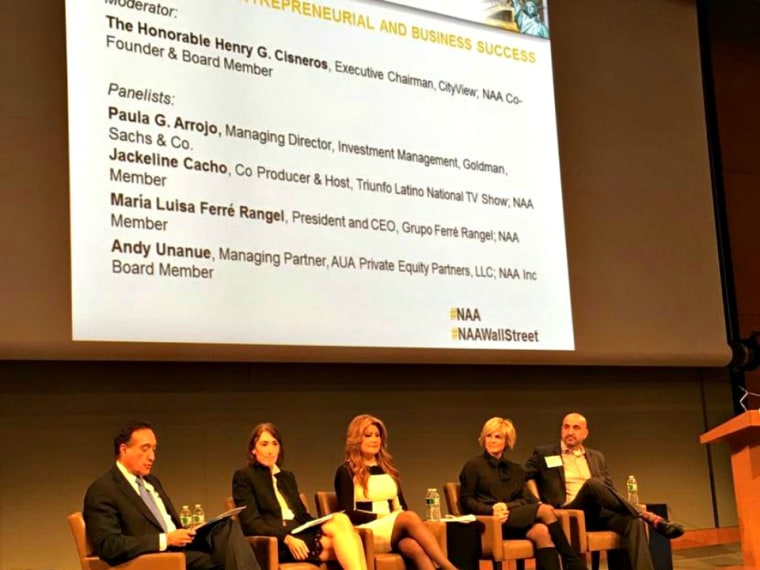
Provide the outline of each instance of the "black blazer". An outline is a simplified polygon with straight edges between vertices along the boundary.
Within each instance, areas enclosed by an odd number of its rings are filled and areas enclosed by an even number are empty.
[[[145,553],[158,552],[160,547],[159,536],[164,531],[147,506],[115,464],[112,469],[91,484],[85,495],[83,513],[87,534],[96,554],[111,565],[117,565]],[[157,477],[149,475],[144,478],[155,488],[177,528],[182,528],[178,514]]]
[[[465,463],[459,475],[460,487],[460,504],[464,514],[489,515],[493,514],[493,505],[499,502],[504,502],[509,509],[528,504],[536,503],[537,499],[525,488],[526,477],[522,467],[518,464],[503,458],[497,459],[484,452]]]
[[[556,507],[561,506],[566,500],[566,494],[564,468],[561,464],[557,467],[547,468],[545,457],[562,454],[560,445],[545,445],[535,449],[525,465],[526,478],[535,480],[537,485],[541,500]],[[599,451],[586,447],[585,452],[592,478],[598,479],[614,490],[614,484],[609,475],[609,471],[604,455]]]
[[[281,543],[292,529],[314,518],[306,510],[299,496],[299,492],[294,474],[288,471],[280,471],[276,476],[278,489],[295,517],[293,521],[283,521],[281,508],[276,497],[270,469],[259,464],[236,470],[233,477],[232,490],[235,506],[247,506],[239,515],[243,533],[248,536],[253,535],[276,536]]]

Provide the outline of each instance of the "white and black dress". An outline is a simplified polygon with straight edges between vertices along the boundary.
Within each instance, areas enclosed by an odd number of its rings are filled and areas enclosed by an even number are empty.
[[[368,469],[370,474],[366,493],[363,487],[355,482],[353,474],[348,465],[344,463],[337,469],[334,482],[339,508],[345,512],[355,526],[373,529],[374,547],[375,552],[391,552],[391,537],[396,518],[399,513],[407,509],[407,505],[400,487],[393,478],[379,466],[372,466]],[[386,515],[381,517],[377,515]]]

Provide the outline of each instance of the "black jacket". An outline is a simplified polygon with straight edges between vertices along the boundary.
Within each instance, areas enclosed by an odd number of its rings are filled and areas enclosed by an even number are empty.
[[[281,543],[293,528],[313,519],[302,504],[294,473],[287,471],[280,471],[276,476],[278,489],[295,517],[293,521],[283,521],[281,508],[276,497],[270,468],[257,464],[237,470],[233,476],[232,489],[235,505],[248,507],[238,515],[244,535],[253,535],[276,536]]]
[[[160,551],[159,535],[164,532],[160,524],[115,464],[112,469],[91,484],[85,495],[83,513],[88,537],[96,554],[111,565],[116,565],[132,559],[142,554]],[[153,486],[161,498],[176,527],[181,528],[179,516],[157,477],[149,475],[143,478]]]
[[[492,515],[494,503],[503,502],[511,509],[518,506],[537,502],[536,498],[525,490],[525,474],[522,467],[517,463],[503,459],[497,459],[485,452],[468,461],[463,467],[459,476],[460,484],[460,504],[464,513],[480,515]]]
[[[561,455],[562,451],[560,445],[547,445],[538,447],[534,450],[532,455],[525,464],[526,478],[535,480],[537,485],[541,500],[556,507],[561,506],[566,500],[565,477],[563,464],[556,467],[547,467],[545,457]],[[585,453],[592,478],[598,479],[614,490],[614,484],[610,477],[605,457],[601,452],[585,447]]]

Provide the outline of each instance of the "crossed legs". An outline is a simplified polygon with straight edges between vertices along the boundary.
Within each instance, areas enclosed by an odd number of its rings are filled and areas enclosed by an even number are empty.
[[[185,552],[187,570],[261,570],[259,565],[248,542],[244,537],[238,523],[228,519],[213,526],[206,532],[196,535],[196,539],[186,548],[177,550]]]
[[[570,544],[552,507],[546,504],[540,504],[537,511],[536,516],[540,522],[533,526],[526,535],[536,545],[536,549],[555,548],[562,561],[562,565],[565,570],[581,570],[586,568],[585,562]]]
[[[610,567],[617,568],[632,568],[636,570],[653,570],[653,563],[648,549],[644,525],[644,521],[640,518],[641,514],[635,506],[630,504],[615,491],[600,481],[590,478],[581,488],[577,496],[566,508],[582,509],[586,517],[587,529],[592,530],[607,529],[615,531],[623,536],[624,552],[622,556],[616,555],[610,558]]]
[[[456,570],[455,566],[448,560],[436,539],[418,515],[412,511],[403,511],[396,518],[391,537],[391,545],[406,558],[412,561],[418,570],[435,570],[435,564],[443,570]]]
[[[323,549],[319,559],[328,560],[334,554],[340,565],[345,570],[367,570],[363,546],[358,534],[347,516],[342,513],[336,513],[334,517],[322,525],[322,536],[321,541]]]

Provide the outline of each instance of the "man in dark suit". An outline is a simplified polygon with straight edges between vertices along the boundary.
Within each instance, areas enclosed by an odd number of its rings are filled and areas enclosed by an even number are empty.
[[[111,565],[120,564],[145,553],[167,551],[179,551],[185,553],[186,567],[190,570],[261,570],[237,523],[228,518],[197,530],[183,528],[176,510],[158,478],[150,474],[155,459],[156,437],[149,423],[142,421],[129,421],[114,438],[115,466],[89,486],[85,497],[83,513],[88,537],[97,555]]]
[[[609,566],[639,570],[653,570],[653,565],[643,525],[648,524],[656,531],[669,538],[675,538],[683,534],[683,527],[647,511],[641,511],[622,497],[617,491],[610,477],[605,457],[601,452],[582,446],[589,433],[585,417],[577,413],[570,413],[563,418],[560,444],[542,446],[535,449],[525,466],[526,477],[536,483],[540,500],[557,507],[584,510],[588,530],[614,530],[622,535],[625,548],[624,556],[610,553]]]

